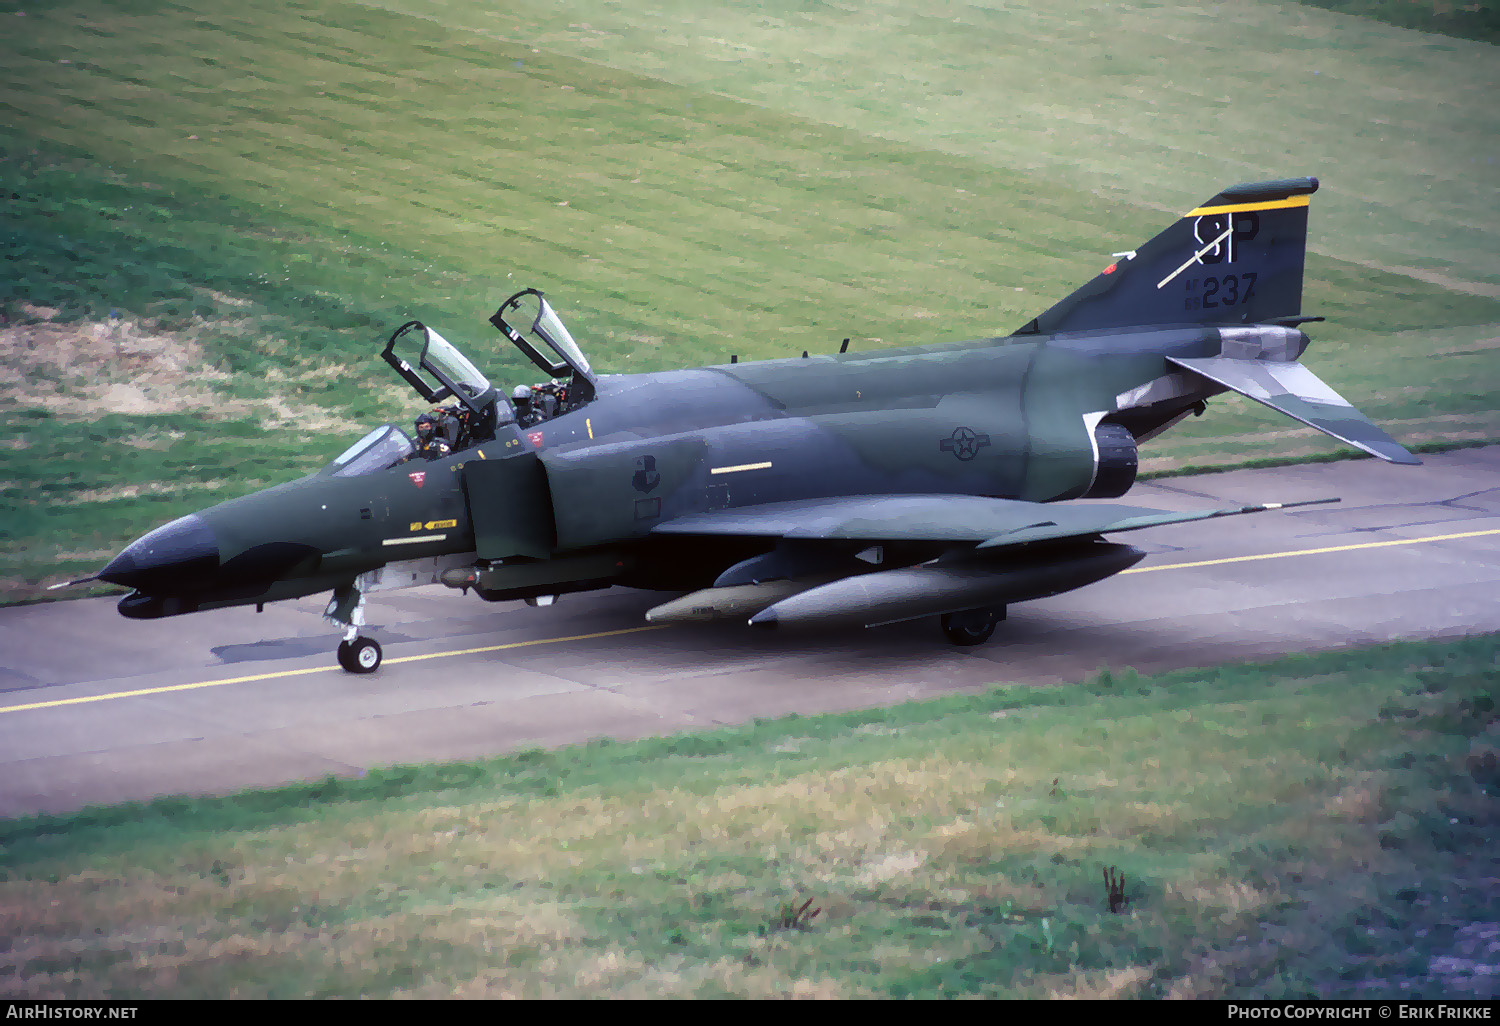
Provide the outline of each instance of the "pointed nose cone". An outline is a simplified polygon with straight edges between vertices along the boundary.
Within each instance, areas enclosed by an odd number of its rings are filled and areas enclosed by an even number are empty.
[[[207,523],[198,515],[189,515],[158,528],[132,543],[100,572],[98,578],[151,594],[168,594],[190,590],[208,581],[218,569],[220,556],[217,540]]]

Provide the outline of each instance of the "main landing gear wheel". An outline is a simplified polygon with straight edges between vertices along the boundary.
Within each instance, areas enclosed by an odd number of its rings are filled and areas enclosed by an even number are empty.
[[[382,659],[382,651],[380,646],[375,640],[365,637],[358,637],[350,641],[341,642],[338,649],[338,659],[341,666],[348,672],[360,674],[372,673],[379,666]]]
[[[999,622],[1005,619],[1006,611],[1004,606],[990,609],[976,609],[942,614],[940,621],[943,632],[952,644],[965,647],[978,645],[990,639]]]

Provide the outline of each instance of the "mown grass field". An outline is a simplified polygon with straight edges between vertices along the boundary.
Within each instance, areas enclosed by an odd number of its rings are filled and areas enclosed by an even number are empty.
[[[492,761],[374,771],[368,777],[218,798],[172,800],[0,824],[0,990],[3,998],[298,997],[1353,997],[1496,998],[1500,941],[1500,868],[1492,841],[1500,819],[1500,637],[1488,635],[1141,678],[1128,671],[1061,688],[1016,687],[843,715],[786,718],[693,735],[523,753]],[[1111,912],[1105,871],[1123,874],[1123,906]]]
[[[545,288],[602,371],[621,372],[831,348],[848,335],[858,347],[978,337],[1012,330],[1184,210],[1234,181],[1315,173],[1326,183],[1314,202],[1306,309],[1325,315],[1308,362],[1404,442],[1442,444],[1499,438],[1500,245],[1497,240],[1500,63],[1495,47],[1288,4],[900,4],[520,2],[497,9],[442,0],[253,0],[230,6],[195,0],[0,0],[0,186],[5,275],[0,275],[0,593],[11,600],[35,595],[43,582],[95,569],[132,536],[180,513],[316,468],[374,421],[411,418],[416,405],[373,358],[388,330],[416,316],[477,351],[498,379],[531,377],[483,321],[501,298],[526,284]],[[1333,444],[1247,403],[1224,401],[1148,449],[1148,470],[1328,452]]]

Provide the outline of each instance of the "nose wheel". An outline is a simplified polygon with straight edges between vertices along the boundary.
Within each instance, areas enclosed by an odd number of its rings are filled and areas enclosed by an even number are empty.
[[[336,589],[323,615],[332,622],[345,629],[345,635],[337,650],[338,661],[342,668],[351,673],[362,674],[372,673],[380,665],[382,658],[381,646],[372,638],[359,636],[358,631],[364,624],[364,597],[357,583]]]
[[[357,637],[350,641],[340,642],[337,652],[339,663],[348,672],[360,674],[370,673],[379,667],[383,654],[380,645],[373,639],[366,637]]]

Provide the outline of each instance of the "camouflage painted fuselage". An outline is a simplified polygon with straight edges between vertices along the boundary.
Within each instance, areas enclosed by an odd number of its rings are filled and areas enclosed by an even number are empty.
[[[657,537],[656,525],[688,514],[824,496],[903,494],[976,495],[1044,502],[1092,494],[1100,459],[1094,424],[1116,411],[1119,395],[1171,376],[1166,354],[1211,355],[1220,349],[1215,332],[1194,327],[1120,337],[1014,338],[600,378],[592,403],[527,431],[507,425],[494,441],[435,462],[415,461],[352,478],[319,473],[196,513],[198,546],[129,579],[143,594],[121,607],[129,615],[151,616],[286,598],[348,586],[359,575],[392,563],[451,555],[489,560],[545,559],[559,565],[533,583],[518,577],[504,598],[555,592],[580,581],[674,588],[701,587],[729,564],[768,546],[759,541]],[[1213,389],[1171,394],[1149,417],[1161,422],[1179,414]],[[602,568],[584,558],[576,577],[567,560],[601,551],[620,557]],[[132,550],[159,550],[170,525],[138,541]],[[941,548],[917,545],[913,559]]]
[[[1102,351],[1088,340],[1004,339],[879,352],[725,365],[695,370],[602,379],[596,403],[544,426],[541,459],[550,489],[558,548],[573,549],[644,536],[659,522],[702,511],[827,496],[895,494],[980,495],[1043,502],[1085,496],[1096,481],[1099,456],[1089,416],[1114,413],[1117,395],[1168,375],[1162,348],[1198,354],[1219,348],[1211,333],[1188,330],[1134,337],[1128,350]],[[1174,395],[1174,410],[1197,400]]]
[[[734,589],[792,580],[807,593],[782,612],[818,604],[856,618],[864,600],[884,616],[941,612],[1056,593],[1118,571],[1140,552],[1102,542],[1102,534],[1191,517],[1125,507],[1044,510],[1043,503],[1124,495],[1134,481],[1138,446],[1230,388],[1393,463],[1416,460],[1298,362],[1307,345],[1300,305],[1310,178],[1239,185],[1223,191],[1010,336],[974,342],[742,363],[638,375],[597,376],[538,291],[518,292],[490,320],[549,374],[567,376],[571,409],[526,429],[502,422],[493,440],[430,460],[402,456],[367,464],[348,453],[317,474],[185,517],[136,540],[98,576],[137,589],[119,606],[126,616],[149,617],[333,591],[329,616],[356,627],[363,593],[441,580],[491,599],[532,598],[617,584],[668,589],[715,588],[709,600],[736,615],[754,601]],[[489,384],[439,336],[413,321],[393,334],[383,356],[429,400],[452,394],[478,412],[480,395],[429,389],[392,348],[401,339],[424,339],[420,369],[459,368],[480,388]],[[507,319],[527,295],[533,332],[551,347],[548,355]],[[912,580],[893,571],[935,561],[947,569]],[[775,619],[769,605],[750,622]]]

